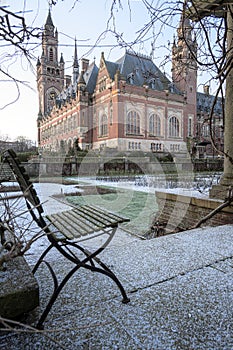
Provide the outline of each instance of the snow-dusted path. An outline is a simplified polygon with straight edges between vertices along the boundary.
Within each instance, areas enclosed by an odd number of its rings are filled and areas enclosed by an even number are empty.
[[[119,293],[114,284],[102,276],[81,271],[74,276],[55,304],[44,328],[49,331],[49,336],[55,338],[60,346],[40,334],[2,335],[0,339],[0,349],[23,350],[30,349],[34,350],[61,349],[74,350],[78,349],[107,350],[115,349],[124,350],[224,350],[233,350],[233,224],[220,227],[197,229],[146,241],[133,237],[122,231],[118,231],[112,243],[103,253],[103,259],[121,279],[132,301],[126,305],[122,304]],[[48,276],[46,268],[42,266],[36,275],[40,284],[41,306],[48,297],[51,287],[51,280]],[[55,263],[60,276],[67,270],[68,264],[55,251],[50,257],[50,261]],[[33,256],[37,254],[36,247],[28,259],[29,263],[34,261]],[[54,210],[55,203],[48,200],[48,209]],[[40,196],[51,193],[46,186]],[[56,191],[61,192],[60,188],[56,186]]]

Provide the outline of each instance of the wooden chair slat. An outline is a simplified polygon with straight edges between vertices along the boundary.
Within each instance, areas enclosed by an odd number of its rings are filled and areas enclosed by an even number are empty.
[[[129,299],[122,285],[114,273],[102,262],[98,256],[106,247],[110,242],[116,231],[118,224],[129,220],[116,214],[95,206],[87,205],[82,206],[59,213],[48,215],[41,215],[44,211],[36,191],[33,186],[25,169],[21,164],[16,154],[13,150],[8,150],[3,152],[3,158],[9,165],[17,181],[22,192],[22,196],[18,196],[26,201],[26,213],[23,209],[23,214],[27,216],[30,214],[32,218],[48,237],[50,244],[44,251],[31,272],[35,273],[42,262],[46,262],[54,282],[54,291],[38,322],[37,327],[41,328],[60,292],[65,286],[70,279],[74,272],[79,270],[80,267],[85,268],[89,271],[101,273],[111,278],[119,289],[123,298],[122,303],[128,303]],[[52,248],[56,248],[63,256],[77,267],[72,266],[60,283],[53,269],[45,258]],[[80,245],[80,241],[88,240],[104,234],[106,239],[99,240],[99,246],[90,251]],[[25,208],[25,201],[23,206]]]
[[[95,210],[101,217],[102,215],[107,219],[108,219],[112,222],[118,222],[118,223],[130,221],[128,218],[118,215],[117,214],[110,211],[106,211],[106,210],[99,207],[93,206],[86,206],[87,208],[89,207],[91,211],[92,210]]]
[[[74,235],[75,229],[73,225],[69,224],[65,217],[58,214],[52,216],[47,216],[47,217],[60,232],[62,234],[67,238],[71,240],[75,237],[75,233]],[[76,231],[76,237],[80,237],[81,235],[80,231]],[[85,232],[83,229],[83,233],[85,234]]]
[[[91,221],[96,222],[94,221],[98,222],[100,226],[101,225],[108,227],[109,227],[118,223],[118,221],[108,217],[108,216],[105,215],[103,211],[99,210],[97,211],[96,207],[87,206],[83,206],[78,209],[80,212],[80,216],[82,212],[84,215],[88,215]]]
[[[81,216],[78,210],[70,210],[62,213],[65,215],[77,226],[77,229],[80,225],[81,227],[84,226],[87,233],[90,233],[94,231],[97,231],[105,226],[101,225],[98,224],[98,223],[90,221],[89,216]]]

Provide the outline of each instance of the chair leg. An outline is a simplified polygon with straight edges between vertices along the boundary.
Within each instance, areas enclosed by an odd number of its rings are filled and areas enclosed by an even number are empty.
[[[98,248],[95,252],[92,253],[86,249],[85,249],[77,244],[73,243],[70,244],[82,251],[86,256],[87,257],[80,262],[81,266],[94,272],[98,272],[103,274],[107,276],[113,280],[116,284],[120,290],[121,293],[123,297],[122,301],[123,303],[127,303],[131,300],[127,297],[127,295],[123,286],[119,280],[109,267],[102,262],[97,256],[97,255],[101,253],[104,249],[103,247]],[[98,263],[101,267],[101,268],[96,267],[93,263],[93,260]],[[87,265],[89,261],[91,265]]]
[[[78,265],[77,265],[67,274],[54,291],[51,297],[38,322],[36,328],[39,329],[43,329],[43,325],[52,307],[56,300],[63,288],[76,271],[82,266]]]
[[[120,291],[123,298],[121,303],[127,303],[130,301],[123,286],[119,280],[116,276],[97,256],[103,249],[102,247],[98,249],[93,253],[91,253],[84,249],[80,246],[74,243],[70,243],[68,244],[78,249],[84,253],[86,257],[82,260],[80,260],[73,255],[64,251],[64,247],[57,245],[55,246],[60,252],[64,256],[74,263],[76,264],[63,279],[60,284],[56,286],[53,293],[37,324],[37,329],[43,329],[43,325],[52,307],[60,293],[66,284],[76,271],[81,267],[85,268],[93,272],[97,272],[102,274],[112,279],[116,284]],[[45,251],[41,256],[33,271],[36,271],[38,267],[43,260],[44,257],[54,245],[52,243]],[[93,260],[100,265],[100,268],[94,265]]]
[[[127,297],[127,295],[123,286],[119,280],[110,268],[101,261],[97,256],[97,255],[101,253],[104,249],[103,247],[98,248],[95,252],[91,253],[91,252],[75,243],[71,243],[71,245],[77,248],[81,251],[86,255],[86,258],[80,262],[81,266],[94,272],[98,272],[103,274],[107,276],[113,280],[117,285],[120,290],[123,297],[122,301],[123,303],[127,303],[131,300]],[[93,263],[93,260],[101,266],[101,268],[96,267]],[[88,261],[90,264],[92,265],[88,265]]]
[[[98,255],[103,249],[102,247],[97,250],[96,252],[92,253],[85,249],[81,247],[78,248],[88,257],[81,262],[85,262],[86,263],[82,266],[85,268],[89,269],[94,272],[98,272],[103,274],[107,276],[113,280],[117,285],[120,290],[123,297],[122,302],[126,303],[130,302],[130,300],[127,296],[127,295],[123,286],[119,280],[110,268],[99,259],[96,255]],[[92,260],[93,260],[101,266],[101,268],[98,268],[94,265]],[[88,260],[90,262],[91,266],[87,264]]]
[[[122,303],[126,303],[130,302],[130,299],[129,299],[123,286],[119,280],[113,272],[105,265],[106,269],[104,268],[99,268],[95,266],[85,264],[81,266],[83,267],[90,270],[94,272],[97,272],[109,277],[110,278],[115,282],[119,289],[122,295],[123,299],[122,298]],[[96,260],[95,257],[94,260]],[[103,262],[102,264],[104,265]]]
[[[35,274],[35,273],[42,262],[44,258],[47,254],[53,247],[53,246],[51,243],[41,255],[37,262],[32,271],[33,274]]]
[[[120,290],[123,297],[122,302],[122,303],[126,304],[126,303],[130,302],[130,299],[128,298],[123,286],[113,272],[107,271],[106,271],[95,266],[89,265],[84,264],[86,263],[80,262],[80,264],[76,265],[64,278],[62,281],[54,291],[48,303],[39,320],[37,324],[36,328],[41,329],[43,329],[43,325],[52,307],[60,293],[66,284],[76,271],[81,267],[83,267],[91,270],[92,271],[101,273],[111,278],[117,285]]]

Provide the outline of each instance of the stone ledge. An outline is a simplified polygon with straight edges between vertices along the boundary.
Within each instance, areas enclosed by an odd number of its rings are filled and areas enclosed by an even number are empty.
[[[193,197],[186,195],[182,195],[173,193],[156,191],[155,194],[156,194],[156,198],[166,200],[173,202],[178,202],[183,203],[188,205],[192,205],[204,208],[213,210],[223,203],[223,200],[215,198],[205,198]],[[227,207],[223,208],[222,211],[228,213],[233,213],[233,204],[232,204]]]
[[[18,257],[13,259],[6,264],[6,271],[0,271],[0,315],[5,318],[14,319],[36,308],[39,304],[39,288],[38,284],[29,267],[27,263],[23,257]]]
[[[156,221],[163,224],[166,233],[173,233],[178,232],[184,230],[188,230],[194,227],[200,220],[208,215],[222,204],[223,204],[223,200],[206,198],[193,197],[186,195],[182,195],[168,192],[156,191],[156,198],[158,206],[158,212],[156,216]],[[210,218],[204,223],[201,225],[208,226],[217,226],[229,224],[232,224],[233,220],[233,205],[229,205],[216,214]]]

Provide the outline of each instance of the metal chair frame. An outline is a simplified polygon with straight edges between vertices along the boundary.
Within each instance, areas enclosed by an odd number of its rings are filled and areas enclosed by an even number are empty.
[[[56,220],[43,216],[44,210],[35,189],[27,174],[25,169],[21,164],[17,157],[16,153],[12,150],[5,150],[2,155],[4,162],[8,163],[17,181],[22,192],[19,196],[25,199],[27,209],[33,219],[41,230],[46,234],[50,244],[42,253],[32,271],[34,275],[41,264],[45,263],[51,274],[54,286],[52,294],[44,310],[41,315],[36,327],[42,330],[45,321],[53,305],[61,292],[74,273],[82,267],[90,271],[100,273],[108,277],[115,282],[121,293],[123,303],[127,303],[130,301],[123,286],[112,270],[101,261],[98,256],[106,247],[111,241],[117,229],[119,223],[130,220],[110,213],[110,219],[108,219],[109,212],[103,211],[98,208],[90,206],[81,206],[80,210],[95,212],[100,213],[100,223],[101,229],[97,232],[93,232],[80,240],[76,240],[74,235],[73,239],[69,239],[56,229]],[[62,256],[71,261],[74,265],[68,272],[63,279],[59,282],[55,272],[51,264],[44,259],[53,247],[60,252]],[[107,235],[106,241],[98,248],[92,252],[81,246],[80,241],[86,240],[103,234]],[[1,235],[2,243],[5,239],[4,234],[4,222],[1,218]],[[82,253],[82,258],[78,257],[78,252]],[[81,213],[83,215],[87,215],[87,220],[89,214]],[[96,215],[94,214],[96,221]],[[103,215],[104,220],[101,217]]]

